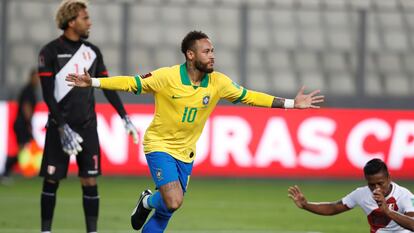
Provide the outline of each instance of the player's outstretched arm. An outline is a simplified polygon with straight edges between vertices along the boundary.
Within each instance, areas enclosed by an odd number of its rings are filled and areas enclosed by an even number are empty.
[[[68,83],[69,86],[76,87],[83,87],[81,88],[90,87],[101,88],[101,89],[117,91],[135,92],[136,93],[138,89],[137,81],[134,77],[130,76],[117,76],[105,78],[94,78],[90,77],[89,73],[85,69],[83,74],[76,74],[72,73],[67,75],[65,79]]]
[[[402,227],[411,231],[414,231],[414,212],[408,212],[404,214],[402,214],[389,208],[389,207],[383,194],[379,189],[377,189],[373,191],[373,198],[377,203],[380,209],[390,218]],[[412,205],[410,200],[407,201]]]
[[[320,104],[324,102],[324,96],[322,95],[318,95],[320,92],[320,90],[315,90],[308,94],[304,94],[305,89],[304,85],[303,87],[301,87],[296,96],[294,100],[275,97],[272,104],[272,108],[291,108],[302,109],[315,108],[319,108],[321,107],[317,104]]]
[[[336,202],[329,202],[331,203],[323,202],[318,203],[314,202],[308,202],[303,194],[297,185],[293,186],[288,188],[288,197],[292,199],[296,206],[302,209],[304,209],[310,212],[321,215],[333,215],[341,213],[348,210],[350,209],[340,201]]]

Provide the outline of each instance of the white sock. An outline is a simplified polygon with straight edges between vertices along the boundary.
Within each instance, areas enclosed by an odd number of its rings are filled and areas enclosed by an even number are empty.
[[[153,209],[148,205],[148,199],[150,195],[148,195],[144,197],[143,200],[143,204],[144,208],[148,209],[149,210]]]

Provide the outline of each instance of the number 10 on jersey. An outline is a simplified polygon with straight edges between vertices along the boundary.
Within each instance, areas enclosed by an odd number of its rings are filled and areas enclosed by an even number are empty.
[[[193,108],[185,107],[182,119],[182,122],[186,122],[190,123],[194,122],[197,112],[197,108]]]

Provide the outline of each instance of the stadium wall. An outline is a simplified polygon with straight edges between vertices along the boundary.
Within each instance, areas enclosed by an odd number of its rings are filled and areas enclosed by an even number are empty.
[[[385,159],[394,178],[403,179],[414,179],[414,111],[343,109],[324,109],[307,111],[254,108],[247,108],[238,106],[218,106],[208,121],[197,146],[197,156],[193,175],[200,176],[279,178],[361,178],[362,168],[365,162],[374,157]],[[135,146],[125,133],[121,119],[109,104],[98,104],[96,108],[98,113],[98,129],[101,145],[103,174],[108,175],[134,175],[149,176],[141,143]],[[14,154],[17,149],[12,127],[16,110],[16,103],[2,101],[0,105],[0,167],[2,168],[7,154]],[[126,108],[139,131],[141,140],[152,119],[153,105],[137,104],[127,104]],[[47,109],[44,103],[37,106],[33,121],[33,130],[35,139],[42,148],[45,136],[45,125],[47,118]],[[76,174],[76,166],[72,158],[70,173]]]

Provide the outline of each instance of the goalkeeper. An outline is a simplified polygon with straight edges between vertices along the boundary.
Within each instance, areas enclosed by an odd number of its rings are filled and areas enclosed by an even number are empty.
[[[69,88],[65,83],[65,77],[68,73],[87,70],[95,76],[103,78],[107,76],[107,72],[100,49],[87,41],[91,24],[85,0],[64,0],[57,11],[56,21],[59,28],[63,30],[63,35],[44,46],[40,52],[38,69],[44,98],[50,113],[48,119],[43,160],[40,175],[44,177],[43,186],[41,194],[41,232],[51,232],[53,216],[56,200],[56,193],[60,180],[66,178],[70,155],[76,156],[83,195],[83,206],[87,231],[88,233],[97,232],[97,224],[99,205],[99,198],[96,177],[101,174],[99,141],[97,131],[97,124],[95,108],[94,92],[92,88],[81,89],[77,88]],[[137,132],[127,115],[120,99],[116,92],[110,91],[103,91],[106,97],[122,118],[127,131],[133,135],[137,144]]]
[[[145,133],[144,142],[144,149],[151,174],[158,190],[153,195],[150,190],[144,190],[141,195],[131,217],[131,223],[134,229],[139,230],[143,225],[151,210],[155,208],[155,213],[145,225],[142,232],[147,233],[160,233],[164,231],[174,211],[180,207],[189,182],[196,151],[195,145],[207,120],[220,98],[226,99],[234,103],[240,102],[255,106],[279,108],[319,108],[316,104],[324,101],[324,97],[316,94],[320,91],[315,91],[309,94],[304,94],[302,88],[294,100],[275,97],[262,93],[247,90],[233,82],[224,74],[214,71],[214,47],[206,34],[198,31],[192,31],[186,35],[182,42],[181,49],[186,59],[186,63],[179,65],[158,69],[146,75],[133,77],[116,77],[104,79],[90,78],[89,74],[81,75],[71,74],[66,78],[70,86],[87,87],[93,86],[104,89],[130,91],[137,94],[152,93],[155,98],[155,112],[153,121]]]

